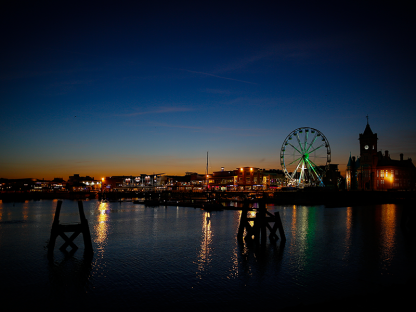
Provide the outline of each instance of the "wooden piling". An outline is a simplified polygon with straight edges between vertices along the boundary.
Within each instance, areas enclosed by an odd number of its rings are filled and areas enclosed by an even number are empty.
[[[92,242],[88,222],[85,216],[83,205],[82,201],[78,201],[78,205],[80,218],[80,223],[70,224],[64,224],[60,223],[59,219],[62,203],[62,201],[58,201],[52,226],[50,238],[48,246],[48,255],[52,257],[57,237],[61,236],[65,242],[59,249],[64,252],[69,245],[74,252],[78,248],[73,242],[79,234],[83,234],[83,237],[85,252],[88,255],[92,255],[93,251]],[[71,233],[73,234],[69,237],[64,233]]]
[[[248,203],[246,200],[243,204],[239,227],[237,235],[237,237],[240,241],[241,240],[244,238],[244,230],[246,229],[247,233],[249,230],[247,229],[251,228],[250,224],[248,223],[248,219],[247,215],[248,211]],[[247,234],[246,237],[248,236]]]
[[[79,201],[78,204],[79,211],[81,224],[82,231],[84,244],[85,251],[89,253],[93,253],[92,241],[88,223],[88,221],[85,216],[83,205],[83,201]]]
[[[253,241],[258,244],[259,243],[263,245],[267,243],[267,228],[270,232],[269,237],[270,241],[274,242],[280,239],[276,232],[279,230],[280,237],[282,241],[286,241],[283,226],[280,217],[279,212],[275,212],[274,215],[267,211],[264,201],[261,201],[255,218],[247,218],[248,208],[248,204],[249,203],[245,202],[243,207],[237,237],[240,241],[244,239],[249,241]],[[254,221],[254,225],[252,227],[248,221]],[[273,228],[269,223],[274,223]],[[246,235],[244,238],[244,231],[246,231]]]

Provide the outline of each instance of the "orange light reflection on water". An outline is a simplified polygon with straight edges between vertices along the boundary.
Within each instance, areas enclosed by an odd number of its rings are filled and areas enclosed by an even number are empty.
[[[212,246],[212,236],[211,221],[211,217],[210,212],[204,212],[202,215],[202,233],[200,246],[200,250],[197,261],[198,263],[198,269],[197,276],[200,280],[202,278],[201,274],[206,270],[209,264],[212,260],[212,254],[211,256],[212,249],[211,244]]]
[[[387,204],[383,206],[381,212],[380,237],[381,241],[381,245],[382,261],[385,265],[389,265],[395,253],[394,251],[395,247],[396,235],[397,235],[395,226],[397,221],[396,218],[396,210],[394,204]]]
[[[238,277],[239,273],[239,245],[237,237],[236,238],[234,242],[234,248],[232,254],[231,263],[232,263],[231,267],[227,276],[227,279],[233,279]],[[233,218],[234,221],[235,233],[238,233],[238,231],[242,214],[242,211],[240,211],[235,213],[235,218]]]
[[[97,223],[95,227],[94,228],[96,234],[96,238],[95,240],[101,250],[104,247],[108,237],[108,217],[107,210],[109,210],[109,203],[103,202],[101,202],[98,208],[99,213],[97,217]]]
[[[22,215],[23,220],[26,221],[28,220],[29,210],[29,201],[25,201],[23,204]]]
[[[351,249],[352,229],[352,212],[353,208],[351,207],[347,207],[346,212],[345,224],[346,228],[345,233],[345,239],[344,244],[345,248],[344,253],[344,260],[345,260],[349,257]]]
[[[292,216],[291,229],[292,233],[295,233],[296,229],[296,205],[293,205]]]

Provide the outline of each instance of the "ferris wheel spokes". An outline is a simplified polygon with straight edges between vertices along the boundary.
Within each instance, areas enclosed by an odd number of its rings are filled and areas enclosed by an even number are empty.
[[[291,177],[291,181],[292,179],[293,181],[296,174],[297,170],[298,169],[300,164],[302,163],[302,159],[301,159],[298,164],[296,168],[293,172]]]
[[[299,135],[299,131],[296,135],[299,146],[302,152],[303,155],[303,150],[302,145],[300,141]]]
[[[304,153],[300,151],[294,146],[290,143],[286,143],[291,146],[298,152],[300,152],[298,153],[302,155]]]
[[[313,150],[307,153],[310,153],[308,154],[312,153],[325,145],[326,144],[323,144]]]
[[[307,165],[309,169],[308,169],[310,173],[311,177],[310,175],[310,181],[316,180],[313,177],[315,173],[315,175],[319,180],[319,178],[315,170],[309,161],[307,161]]]
[[[283,143],[280,154],[282,167],[284,172],[290,183],[300,186],[315,185],[323,186],[323,178],[331,160],[330,154],[331,153],[328,141],[321,132],[313,128],[307,127],[303,127],[293,131],[288,135]],[[297,144],[289,141],[296,138]],[[318,138],[324,142],[317,143]],[[326,147],[326,155],[324,155],[323,151]]]
[[[303,164],[302,165],[301,172],[300,172],[298,180],[298,183],[299,185],[302,180],[303,175],[304,171]]]
[[[290,165],[291,165],[297,161],[302,158],[302,156],[300,157],[289,164]]]
[[[315,133],[315,137],[314,138],[307,149],[307,153],[311,147],[312,147],[315,142],[317,138],[317,133]]]
[[[322,178],[317,172],[318,166],[315,165],[314,162],[308,159],[308,161],[311,166],[312,172],[314,172],[316,176],[320,182],[320,183],[324,183],[322,182]]]
[[[309,130],[307,128],[305,131],[306,133],[304,143],[304,149],[302,150],[306,151],[306,147],[308,139]]]

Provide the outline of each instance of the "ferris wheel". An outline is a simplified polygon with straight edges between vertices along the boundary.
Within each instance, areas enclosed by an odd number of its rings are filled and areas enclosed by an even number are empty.
[[[313,128],[307,127],[301,127],[291,132],[285,139],[281,148],[280,157],[281,165],[284,172],[289,181],[289,185],[302,186],[324,186],[323,182],[323,178],[327,169],[331,161],[331,152],[329,143],[325,136],[319,131]]]

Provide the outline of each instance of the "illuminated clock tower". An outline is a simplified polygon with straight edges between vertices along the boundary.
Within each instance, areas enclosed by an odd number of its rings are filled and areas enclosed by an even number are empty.
[[[367,115],[367,124],[363,134],[359,134],[360,148],[360,160],[358,170],[359,174],[358,189],[374,189],[374,175],[375,169],[377,165],[377,133],[373,133],[369,125]]]

